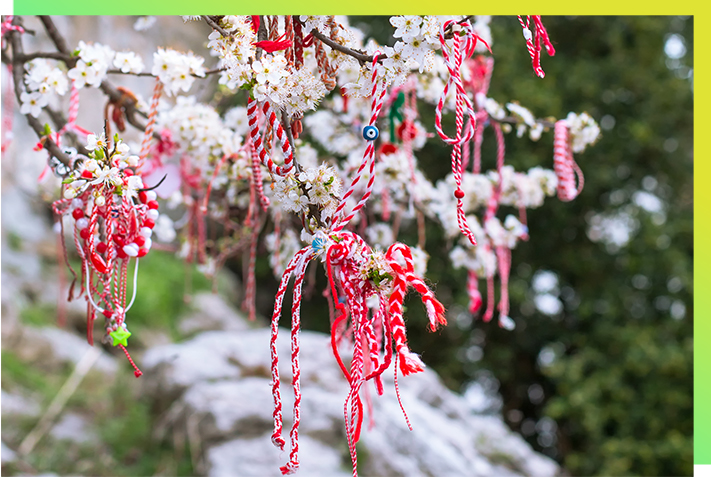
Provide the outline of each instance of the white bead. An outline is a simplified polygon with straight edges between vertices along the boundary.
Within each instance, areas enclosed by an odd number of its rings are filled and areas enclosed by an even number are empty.
[[[71,203],[71,206],[74,208],[82,208],[84,204],[82,200],[78,198],[74,198]]]
[[[156,221],[157,220],[159,216],[159,212],[155,209],[150,209],[146,214],[148,218],[154,221]]]
[[[532,34],[530,30],[531,29],[525,28],[523,30],[523,35],[527,42],[532,40]]]
[[[137,166],[139,161],[139,157],[135,155],[132,155],[127,158],[127,162],[130,167],[134,167]]]
[[[105,205],[105,199],[103,196],[99,196],[95,198],[95,202],[94,200],[96,206],[101,207]]]
[[[139,230],[140,235],[141,235],[147,239],[151,237],[152,235],[152,229],[151,229],[147,227],[142,227],[140,231]]]
[[[146,194],[148,201],[155,200],[157,199],[157,195],[156,192],[151,190],[152,191],[146,191]]]
[[[123,250],[128,256],[133,257],[137,256],[138,254],[139,249],[137,244],[133,243],[129,244],[128,244],[123,247]]]
[[[152,241],[150,238],[146,238],[145,242],[143,246],[144,249],[150,250],[150,249],[152,245]]]
[[[76,225],[77,229],[82,230],[88,227],[89,225],[89,220],[86,218],[81,218],[76,221]]]
[[[64,192],[64,197],[67,199],[73,199],[75,198],[77,193],[76,189],[72,188],[66,188]]]

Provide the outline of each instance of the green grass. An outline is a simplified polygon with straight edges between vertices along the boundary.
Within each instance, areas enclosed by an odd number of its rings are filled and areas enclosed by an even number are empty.
[[[20,317],[23,323],[32,326],[49,326],[56,323],[57,311],[56,306],[44,303],[40,305],[33,305],[23,309],[20,313]]]

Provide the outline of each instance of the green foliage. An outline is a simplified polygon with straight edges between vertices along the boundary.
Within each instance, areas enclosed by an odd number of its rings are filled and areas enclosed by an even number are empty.
[[[57,313],[56,306],[45,304],[40,305],[32,305],[22,309],[20,313],[20,317],[23,323],[34,326],[45,326],[53,324],[56,320]]]
[[[134,304],[129,313],[128,321],[132,333],[147,328],[157,328],[169,330],[177,339],[177,317],[189,310],[188,304],[185,300],[185,295],[211,289],[212,283],[202,273],[198,272],[193,264],[187,264],[175,255],[158,251],[153,251],[139,262],[138,291]],[[144,290],[149,292],[140,292]]]

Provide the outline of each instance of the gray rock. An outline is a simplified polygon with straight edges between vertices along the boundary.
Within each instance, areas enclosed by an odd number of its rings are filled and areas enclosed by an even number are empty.
[[[1,395],[1,399],[2,403],[1,410],[3,417],[10,416],[16,416],[35,417],[39,415],[41,410],[39,403],[31,397],[14,394],[2,390]]]
[[[3,442],[1,444],[1,460],[2,464],[6,464],[14,462],[16,459],[16,453],[11,449]]]
[[[73,333],[54,327],[45,327],[39,328],[23,326],[18,335],[14,337],[13,342],[10,347],[22,360],[35,363],[43,363],[52,364],[58,362],[78,363],[91,347],[86,340]],[[108,376],[114,376],[118,368],[117,360],[103,350],[93,367]],[[96,342],[94,346],[100,346]]]
[[[199,293],[193,299],[192,307],[195,309],[195,312],[182,320],[179,325],[179,329],[183,334],[188,335],[198,332],[214,330],[239,331],[248,329],[249,326],[245,318],[231,307],[218,295],[210,293]]]
[[[271,444],[273,400],[271,388],[269,329],[246,329],[239,331],[207,331],[186,342],[153,348],[146,352],[143,361],[150,394],[183,415],[172,417],[171,426],[183,426],[189,418],[195,419],[209,476],[279,476],[279,468],[289,460],[289,435],[292,425],[293,392],[292,388],[290,330],[280,330],[277,343],[284,422],[283,436],[288,443],[283,453]],[[383,373],[384,395],[378,396],[370,382],[362,395],[364,403],[372,399],[372,429],[369,425],[370,414],[367,408],[359,445],[359,473],[364,476],[512,476],[525,475],[539,477],[559,475],[559,468],[553,461],[534,452],[524,439],[509,430],[500,417],[475,413],[467,399],[448,390],[432,370],[399,379],[401,398],[414,431],[409,430],[396,396],[393,369]],[[344,427],[344,405],[349,388],[331,352],[329,336],[305,331],[300,333],[301,402],[300,449],[301,475],[351,475],[350,460]]]
[[[49,434],[55,439],[68,440],[77,443],[85,443],[97,441],[98,437],[96,432],[91,426],[87,419],[81,415],[76,413],[68,413],[63,415],[61,419],[53,426]]]

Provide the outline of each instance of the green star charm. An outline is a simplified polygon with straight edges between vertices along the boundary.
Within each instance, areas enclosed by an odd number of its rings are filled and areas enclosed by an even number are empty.
[[[111,332],[110,335],[113,339],[113,346],[116,346],[120,344],[127,347],[127,341],[131,334],[128,330],[122,328],[118,328],[117,330]]]

